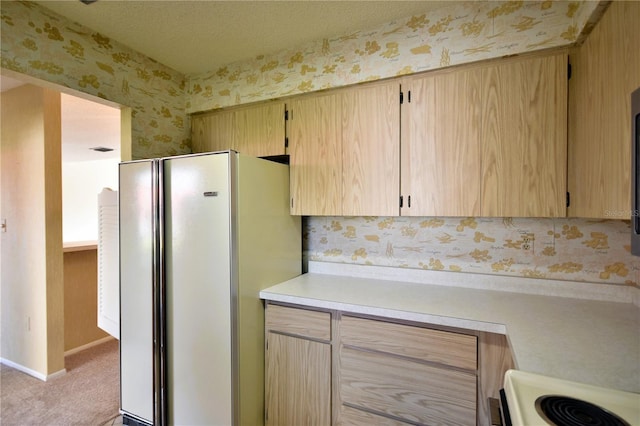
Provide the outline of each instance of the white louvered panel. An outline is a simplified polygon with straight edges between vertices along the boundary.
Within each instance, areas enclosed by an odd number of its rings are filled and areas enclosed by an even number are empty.
[[[119,339],[119,235],[118,212],[118,192],[105,187],[98,196],[98,246],[97,250],[98,260],[98,327],[115,337]]]

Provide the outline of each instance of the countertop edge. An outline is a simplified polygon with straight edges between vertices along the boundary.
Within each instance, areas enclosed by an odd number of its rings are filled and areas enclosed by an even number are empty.
[[[63,253],[82,251],[91,250],[97,250],[97,241],[79,241],[77,242],[67,242],[63,243]]]
[[[260,299],[276,302],[287,303],[302,306],[340,311],[350,313],[374,316],[384,318],[431,324],[483,332],[488,332],[506,335],[506,326],[503,324],[452,317],[391,309],[344,303],[327,300],[314,299],[297,296],[271,292],[262,290],[260,293]]]

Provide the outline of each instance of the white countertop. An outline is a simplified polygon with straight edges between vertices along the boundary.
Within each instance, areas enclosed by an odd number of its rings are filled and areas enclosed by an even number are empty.
[[[90,250],[97,250],[97,241],[74,241],[72,242],[63,242],[63,252],[72,252]]]
[[[435,274],[427,274],[433,271],[419,271],[419,278],[412,274],[406,275],[394,268],[349,265],[345,267],[310,262],[310,272],[262,291],[259,296],[263,299],[321,308],[498,333],[507,335],[518,369],[525,371],[598,386],[640,393],[640,308],[632,303],[627,303],[617,300],[627,295],[627,288],[608,288],[602,293],[585,299],[585,292],[580,290],[600,286],[595,284],[548,283],[538,283],[553,293],[554,287],[568,286],[576,292],[574,297],[567,297],[567,293],[560,289],[562,296],[520,293],[513,290],[521,283],[524,291],[532,292],[528,279],[446,272]],[[510,292],[480,288],[478,282],[509,281]],[[390,268],[402,276],[402,280],[389,280]],[[475,281],[469,283],[470,288],[464,286],[464,279]]]

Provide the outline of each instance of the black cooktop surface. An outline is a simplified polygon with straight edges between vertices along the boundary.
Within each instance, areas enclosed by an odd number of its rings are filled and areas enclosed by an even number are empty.
[[[545,395],[538,398],[535,402],[536,410],[549,424],[559,426],[631,426],[618,416],[592,403],[582,400],[560,395]]]

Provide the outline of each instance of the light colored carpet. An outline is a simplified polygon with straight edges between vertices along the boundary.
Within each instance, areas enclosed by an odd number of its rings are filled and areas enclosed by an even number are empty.
[[[62,376],[44,382],[5,365],[0,365],[0,425],[5,426],[26,426],[37,425],[56,426],[79,425],[85,426],[102,425],[119,416],[119,361],[118,340],[110,341],[66,357],[65,362],[67,373]]]

